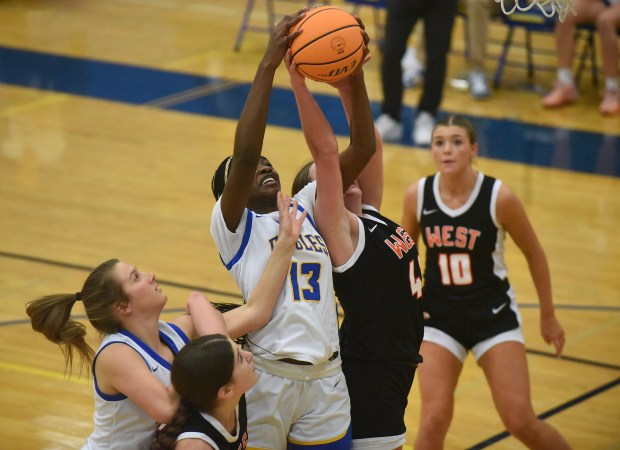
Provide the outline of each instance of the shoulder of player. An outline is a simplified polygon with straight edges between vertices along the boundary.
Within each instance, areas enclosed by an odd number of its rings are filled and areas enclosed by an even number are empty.
[[[411,220],[417,217],[418,201],[419,193],[419,187],[420,179],[407,187],[404,193],[402,207],[402,217]]]
[[[497,197],[496,211],[497,217],[500,223],[504,224],[513,217],[517,213],[523,211],[523,207],[521,201],[514,191],[511,190],[505,183],[501,183]]]
[[[121,341],[113,341],[100,350],[97,355],[95,365],[98,376],[115,373],[124,373],[128,371],[133,370],[138,367],[146,367],[144,358],[140,354],[137,349]],[[122,364],[118,363],[122,360]]]
[[[416,201],[417,203],[417,198],[420,180],[416,180],[418,181],[412,183],[406,188],[404,192],[404,196],[405,200],[410,201]]]

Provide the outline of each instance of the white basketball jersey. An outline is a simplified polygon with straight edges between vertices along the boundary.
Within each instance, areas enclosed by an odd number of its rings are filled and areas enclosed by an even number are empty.
[[[95,376],[94,381],[95,411],[94,416],[94,430],[85,443],[83,450],[100,450],[104,449],[125,450],[147,450],[151,448],[156,432],[157,425],[153,419],[123,394],[113,395],[107,395],[100,390]],[[93,362],[93,373],[94,375],[97,357],[104,348],[113,343],[123,343],[135,349],[142,357],[152,373],[167,387],[170,383],[171,364],[160,356],[137,337],[125,330],[121,331],[104,337]],[[175,355],[190,340],[177,326],[159,321],[160,337],[171,349]]]
[[[327,248],[316,228],[312,217],[315,203],[316,183],[310,183],[296,195],[300,211],[306,210],[308,215],[302,226],[302,230],[292,257],[291,265],[270,322],[264,327],[249,334],[249,348],[255,354],[267,359],[291,358],[316,364],[325,362],[339,349],[336,306],[332,282],[331,264]],[[221,210],[221,202],[217,200],[211,219],[211,232],[226,268],[231,272],[247,301],[259,280],[279,233],[278,212],[260,215],[246,209],[236,230],[232,232],[227,229]]]

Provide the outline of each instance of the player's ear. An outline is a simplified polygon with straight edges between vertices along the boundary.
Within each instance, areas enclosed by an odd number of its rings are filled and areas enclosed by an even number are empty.
[[[229,398],[233,393],[233,390],[231,384],[227,384],[223,386],[218,390],[218,400],[225,400]]]

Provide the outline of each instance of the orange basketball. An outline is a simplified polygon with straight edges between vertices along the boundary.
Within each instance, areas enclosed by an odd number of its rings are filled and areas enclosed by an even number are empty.
[[[303,32],[291,43],[291,55],[299,71],[306,77],[317,81],[326,82],[337,81],[346,77],[362,62],[364,43],[359,24],[353,15],[343,9],[332,6],[319,6],[309,10],[301,21],[290,30],[290,34],[301,28]]]

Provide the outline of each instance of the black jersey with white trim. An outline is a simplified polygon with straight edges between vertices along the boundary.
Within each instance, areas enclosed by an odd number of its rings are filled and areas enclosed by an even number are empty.
[[[202,414],[197,410],[193,412],[178,439],[196,439],[201,440],[212,446],[215,450],[241,450],[247,448],[248,435],[247,430],[247,416],[245,394],[240,399],[237,409],[237,426],[236,435],[232,436],[216,419],[209,415]]]
[[[358,217],[360,226],[359,240],[354,254],[347,263],[334,269],[333,279],[335,292],[344,310],[344,318],[340,332],[342,358],[351,357],[371,361],[381,361],[414,364],[419,362],[419,349],[423,336],[423,324],[421,308],[422,276],[418,258],[418,251],[413,240],[402,227],[382,215],[373,208],[364,206],[362,217]]]
[[[470,299],[488,298],[505,293],[508,287],[506,269],[503,258],[505,232],[496,220],[496,204],[501,181],[479,173],[475,187],[464,205],[456,209],[449,208],[442,202],[439,190],[439,174],[420,180],[419,188],[418,215],[421,233],[426,249],[426,263],[424,275],[424,289],[425,301],[437,299],[463,301]]]

